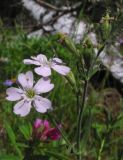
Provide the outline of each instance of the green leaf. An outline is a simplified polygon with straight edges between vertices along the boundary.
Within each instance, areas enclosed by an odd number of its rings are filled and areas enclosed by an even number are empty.
[[[10,155],[6,155],[2,154],[4,155],[0,155],[0,160],[19,160],[18,156]]]
[[[89,136],[92,123],[92,118],[93,116],[91,112],[91,109],[89,109],[88,114],[87,120],[85,122],[84,129],[83,127],[84,134],[83,134],[81,146],[81,147],[83,151],[86,145],[87,145],[88,139]],[[90,108],[91,108],[91,107],[90,106]]]
[[[73,41],[70,37],[62,35],[63,38],[66,45],[66,46],[69,50],[69,51],[73,53],[77,56],[79,56],[79,53]],[[64,36],[65,37],[63,37],[63,36]]]
[[[94,76],[94,73],[95,75],[98,70],[99,72],[99,66],[97,66],[99,65],[95,66],[91,69],[90,70],[89,74],[89,78],[93,78],[91,77]]]
[[[16,141],[16,137],[12,128],[10,125],[7,121],[4,121],[5,128],[11,143],[14,148],[19,156],[19,157],[23,157],[22,156],[21,152],[17,145]]]
[[[113,126],[113,128],[118,128],[123,129],[123,118],[121,119],[120,119],[116,122],[115,123]]]
[[[29,140],[32,134],[32,125],[29,123],[26,124],[19,127],[20,132],[21,132],[26,140]]]
[[[45,154],[49,155],[47,156],[52,156],[56,158],[58,159],[56,160],[70,160],[69,157],[63,155],[56,152],[50,151],[45,151]]]
[[[27,145],[23,143],[16,143],[18,147],[24,148],[28,148],[28,145]]]
[[[4,124],[9,138],[12,144],[15,145],[16,143],[16,138],[14,132],[12,128],[6,120],[4,123]]]

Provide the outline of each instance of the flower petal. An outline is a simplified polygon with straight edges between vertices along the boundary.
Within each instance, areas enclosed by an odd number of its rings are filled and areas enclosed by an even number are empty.
[[[43,123],[42,119],[36,119],[36,121],[34,123],[34,128],[38,129],[39,128],[43,125]]]
[[[47,99],[40,96],[37,96],[34,101],[34,106],[37,111],[41,113],[45,113],[47,110],[48,109],[52,108],[51,107],[51,101]]]
[[[52,140],[55,140],[53,141],[60,139],[61,135],[58,129],[56,128],[50,128],[46,135],[48,135],[46,136]]]
[[[70,72],[70,68],[66,66],[62,65],[59,65],[53,64],[52,67],[54,70],[63,75],[66,75]]]
[[[37,74],[43,76],[43,77],[47,77],[51,75],[51,71],[50,67],[46,66],[42,67],[38,67],[34,69]]]
[[[32,88],[33,86],[33,73],[31,71],[27,71],[29,72],[26,72],[26,79],[29,87]]]
[[[18,81],[22,86],[23,87],[27,87],[27,82],[25,74],[21,73],[18,75]]]
[[[20,73],[18,76],[18,80],[20,84],[21,84],[23,88],[31,88],[33,85],[33,73],[31,71],[27,71],[29,72],[26,72],[26,74]]]
[[[25,59],[23,60],[24,64],[29,64],[40,65],[40,62],[39,62],[35,60],[27,59]]]
[[[47,57],[45,55],[41,54],[40,54],[38,55],[37,56],[37,60],[41,62],[42,63],[47,62]]]
[[[44,120],[43,124],[45,128],[45,130],[46,130],[50,129],[50,125],[48,120]]]
[[[8,100],[11,101],[16,101],[21,99],[22,98],[21,94],[22,96],[23,91],[20,89],[13,87],[11,87],[6,90],[6,94],[9,96],[5,98]]]
[[[37,91],[35,92],[39,94],[40,93],[46,93],[50,91],[54,88],[54,84],[50,83],[50,79],[41,78],[41,80],[40,78],[34,87],[35,90]]]
[[[21,116],[22,117],[26,116],[30,111],[31,107],[31,101],[21,100],[23,101],[19,101],[14,107],[14,113]]]
[[[62,60],[58,58],[53,58],[52,61],[56,63],[60,63],[61,65],[62,61]]]

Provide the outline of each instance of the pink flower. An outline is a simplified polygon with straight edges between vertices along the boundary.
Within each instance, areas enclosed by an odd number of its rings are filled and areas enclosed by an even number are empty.
[[[33,105],[37,111],[41,113],[45,113],[47,110],[52,108],[51,105],[51,101],[39,95],[42,93],[46,93],[50,91],[54,88],[54,84],[52,84],[50,83],[50,79],[43,78],[39,79],[37,83],[33,86],[34,81],[33,80],[33,73],[30,71],[29,71],[24,74],[22,73],[18,75],[18,82],[20,83],[21,87],[19,88],[11,87],[7,89],[6,94],[8,95],[6,99],[10,101],[19,101],[14,107],[14,113],[23,117],[24,116],[26,116],[30,111]]]
[[[56,128],[54,128],[50,127],[49,121],[40,119],[36,119],[35,123],[34,121],[33,131],[33,135],[37,138],[43,141],[54,140],[52,141],[57,140],[61,137],[61,135],[58,129]]]
[[[46,56],[42,54],[38,54],[40,55],[37,55],[37,57],[31,57],[31,59],[25,59],[24,62],[26,64],[33,64],[37,66],[40,66],[38,67],[37,67],[34,69],[37,74],[43,76],[43,77],[47,77],[51,75],[51,68],[55,70],[57,72],[63,75],[67,75],[70,71],[70,68],[64,65],[63,64],[62,60],[58,58],[53,58],[48,61]]]

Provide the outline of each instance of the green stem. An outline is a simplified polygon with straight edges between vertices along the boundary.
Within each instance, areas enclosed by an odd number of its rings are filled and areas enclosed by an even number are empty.
[[[46,150],[45,153],[54,157],[60,160],[62,159],[63,160],[70,160],[69,157],[66,156],[61,153],[58,153],[54,151],[54,152],[51,150]]]
[[[96,57],[93,59],[90,67],[88,71],[88,74],[92,71],[94,66],[98,59],[98,58],[104,49],[106,44],[106,42],[105,42],[102,47],[98,50]]]
[[[62,136],[63,138],[66,142],[69,147],[73,146],[71,144],[64,134],[60,127],[58,127],[58,123],[55,121],[54,116],[52,119],[52,117],[49,113],[47,114],[49,118],[52,122],[54,125],[58,130]]]
[[[101,160],[101,157],[104,146],[105,142],[105,138],[104,137],[101,143],[101,144],[98,155],[97,160]]]
[[[81,137],[81,129],[82,123],[83,113],[85,105],[86,96],[87,92],[88,82],[89,81],[85,80],[84,89],[82,99],[82,106],[81,106],[78,118],[77,129],[77,149],[79,153],[77,159],[80,160],[81,160],[81,151],[80,153],[81,149],[80,143]]]
[[[77,114],[79,114],[80,110],[80,106],[79,97],[79,93],[77,91],[76,96],[76,102],[77,110]]]
[[[110,124],[108,119],[108,124],[106,124],[107,126],[106,132],[104,137],[103,138],[102,142],[101,140],[101,145],[99,150],[97,160],[101,160],[102,152],[104,148],[105,143],[107,138],[112,132],[112,127],[110,127]]]

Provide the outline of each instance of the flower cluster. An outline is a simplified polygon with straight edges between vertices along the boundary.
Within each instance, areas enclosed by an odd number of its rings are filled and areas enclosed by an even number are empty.
[[[24,74],[25,73],[20,73],[18,76],[18,80],[19,88],[13,87],[8,88],[6,92],[7,96],[7,98],[6,99],[10,101],[18,101],[16,105],[15,103],[14,109],[14,113],[23,117],[27,115],[30,111],[32,107],[33,106],[38,112],[43,113],[47,112],[47,110],[52,109],[52,104],[50,100],[41,96],[42,93],[46,93],[51,91],[54,87],[54,84],[52,84],[49,78],[49,77],[51,74],[51,68],[56,71],[62,75],[66,75],[70,72],[70,68],[64,65],[61,59],[57,58],[53,58],[48,61],[46,56],[42,54],[40,54],[36,56],[38,57],[31,57],[31,59],[26,59],[24,60],[24,64],[33,64],[37,66],[34,70],[38,75],[43,76],[36,82],[38,83],[34,83],[34,79],[32,71],[29,71]]]
[[[56,128],[52,128],[49,123],[49,121],[40,119],[36,119],[35,123],[34,121],[33,130],[33,137],[42,141],[48,141],[52,140],[54,141],[60,139],[61,135],[58,129]],[[60,126],[61,125],[57,126],[60,127]]]

